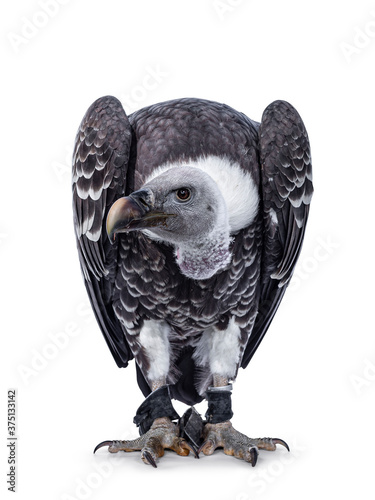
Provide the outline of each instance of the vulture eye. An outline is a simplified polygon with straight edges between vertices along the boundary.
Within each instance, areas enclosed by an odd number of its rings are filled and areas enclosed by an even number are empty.
[[[189,189],[187,188],[181,188],[177,190],[176,195],[179,201],[187,201],[190,199],[191,195],[191,193]]]

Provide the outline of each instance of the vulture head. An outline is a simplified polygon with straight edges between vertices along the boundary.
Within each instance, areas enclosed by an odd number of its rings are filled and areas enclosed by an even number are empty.
[[[182,166],[169,169],[147,181],[141,188],[130,195],[119,199],[112,206],[107,217],[107,233],[110,241],[114,242],[117,233],[121,233],[138,230],[144,232],[149,238],[174,246],[176,261],[182,273],[191,279],[207,279],[228,265],[231,259],[230,246],[230,227],[227,206],[220,188],[210,175],[196,167]]]

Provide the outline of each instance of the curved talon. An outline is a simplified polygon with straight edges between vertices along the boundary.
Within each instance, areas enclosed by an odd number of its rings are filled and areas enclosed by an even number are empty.
[[[252,439],[234,429],[230,421],[226,421],[214,424],[206,423],[203,432],[203,436],[205,440],[198,449],[198,453],[202,452],[206,455],[212,455],[217,448],[223,448],[225,454],[233,456],[236,458],[244,460],[249,463],[254,467],[257,462],[259,454],[259,450],[275,451],[277,443],[283,446],[289,451],[289,446],[285,441],[279,438],[272,438],[268,437]]]
[[[157,466],[155,461],[150,452],[146,451],[144,451],[142,455],[142,458],[144,462],[154,467],[155,468],[157,468]]]
[[[250,456],[251,460],[252,467],[254,467],[256,465],[259,454],[258,449],[255,447],[253,447],[249,449]]]
[[[166,417],[162,417],[154,420],[153,424],[149,430],[138,438],[131,440],[122,440],[104,441],[98,444],[94,449],[94,453],[103,446],[108,446],[108,451],[115,454],[119,451],[129,452],[136,451],[141,451],[141,458],[145,464],[151,465],[155,468],[157,467],[156,462],[158,458],[164,456],[164,449],[170,449],[174,451],[179,455],[186,456],[191,452],[198,458],[198,456],[195,448],[183,438],[179,437],[179,427]]]
[[[197,451],[194,446],[189,443],[183,438],[179,438],[177,441],[175,446],[173,446],[169,447],[179,455],[186,456],[190,453],[194,454],[195,458],[199,458]]]
[[[211,455],[215,451],[216,447],[214,442],[210,439],[209,439],[205,441],[204,441],[198,449],[197,452],[198,454],[203,451],[204,454],[207,455]],[[205,451],[203,450],[206,449]]]
[[[198,459],[199,459],[199,451],[195,449],[196,448],[192,446],[187,443],[187,445],[192,453],[193,453],[195,458]]]
[[[290,451],[290,449],[287,443],[283,440],[279,438],[272,438],[273,443],[276,445],[276,444],[280,444],[284,446],[288,451],[289,453]]]
[[[104,441],[98,444],[95,448],[93,452],[95,454],[97,450],[101,448],[101,447],[108,446],[112,446],[113,444],[113,440],[111,441],[106,440],[108,441]]]
[[[201,445],[197,450],[198,456],[199,454],[202,450],[205,445],[206,445],[207,441],[204,441]]]

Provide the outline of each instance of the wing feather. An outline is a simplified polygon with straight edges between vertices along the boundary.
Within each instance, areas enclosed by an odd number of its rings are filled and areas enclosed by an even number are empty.
[[[262,196],[264,219],[264,233],[261,278],[261,290],[258,315],[243,357],[242,366],[246,367],[255,352],[267,330],[279,305],[292,276],[301,248],[308,216],[310,203],[313,192],[311,158],[309,140],[302,120],[296,110],[286,101],[275,101],[265,109],[259,131]]]
[[[106,215],[113,202],[119,197],[124,195],[126,178],[129,168],[129,159],[131,143],[131,127],[127,117],[119,101],[108,95],[95,101],[84,116],[76,137],[73,159],[73,210],[78,252],[88,294],[96,317],[108,345],[118,365],[124,367],[132,356],[120,323],[114,313],[112,303],[118,251],[117,244],[111,246],[105,230]]]

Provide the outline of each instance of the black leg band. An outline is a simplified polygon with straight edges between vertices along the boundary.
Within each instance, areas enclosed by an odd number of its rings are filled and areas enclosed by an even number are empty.
[[[167,417],[173,420],[179,419],[179,416],[173,408],[168,385],[165,385],[154,391],[149,395],[139,407],[133,420],[139,429],[140,435],[146,433],[150,428],[153,422],[156,418]]]
[[[207,423],[211,423],[214,424],[230,420],[232,418],[233,414],[231,407],[231,391],[227,389],[218,388],[210,387],[206,393],[206,397],[208,404],[208,408],[205,416]]]
[[[204,425],[204,423],[199,413],[195,409],[194,407],[190,407],[183,415],[179,420],[180,433],[180,437],[184,438],[196,451],[202,442],[202,436]]]

